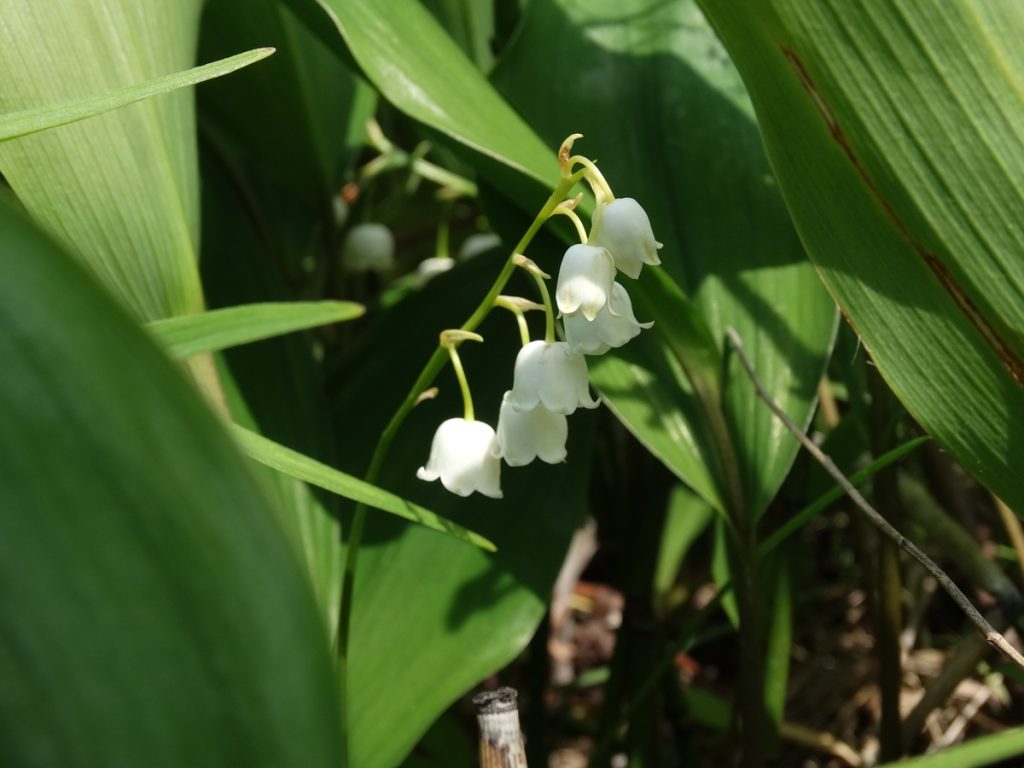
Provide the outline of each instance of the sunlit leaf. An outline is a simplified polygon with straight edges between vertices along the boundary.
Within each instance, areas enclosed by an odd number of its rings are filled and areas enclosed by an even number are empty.
[[[269,56],[275,51],[271,48],[262,48],[249,51],[187,70],[151,80],[107,93],[85,97],[69,103],[41,107],[0,115],[0,141],[5,141],[39,131],[64,125],[98,115],[148,98],[229,74]]]
[[[96,117],[0,143],[0,171],[34,219],[86,265],[142,321],[201,311],[203,303],[197,268],[199,209],[193,94],[187,89],[179,89]],[[201,1],[197,0],[141,4],[127,0],[90,0],[72,3],[39,3],[32,0],[11,0],[4,5],[0,50],[0,113],[64,104],[186,70],[193,66]]]
[[[1024,423],[1024,235],[1024,189],[1018,181],[1024,176],[1024,101],[1021,97],[1024,68],[1019,41],[1024,31],[1024,6],[1017,3],[897,2],[701,0],[749,88],[770,160],[802,239],[828,287],[871,354],[882,375],[916,420],[968,470],[1016,509],[1024,509],[1024,450],[1017,425]]]
[[[208,311],[200,314],[169,318],[148,323],[146,328],[168,352],[173,357],[180,359],[206,352],[212,352],[296,331],[353,319],[362,315],[365,310],[359,305],[351,302],[323,301],[315,302],[268,303],[246,305]]]

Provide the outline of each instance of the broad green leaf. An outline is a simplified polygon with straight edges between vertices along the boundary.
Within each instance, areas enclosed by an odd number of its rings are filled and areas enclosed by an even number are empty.
[[[886,764],[879,768],[987,768],[997,765],[1012,765],[1011,760],[1024,756],[1024,728],[1013,728],[1000,733],[979,737],[960,745],[929,755]]]
[[[41,107],[0,115],[0,142],[86,119],[164,93],[190,86],[229,74],[265,58],[275,52],[273,48],[260,48],[225,58],[181,72],[140,83],[111,92],[83,98],[68,103]]]
[[[489,72],[494,63],[494,55],[491,45],[495,32],[495,9],[493,3],[470,0],[424,0],[423,4],[435,17],[472,62],[483,72]]]
[[[353,319],[363,315],[363,306],[350,302],[322,301],[317,302],[263,303],[246,305],[208,311],[200,314],[169,318],[148,323],[145,327],[168,352],[173,358],[182,359],[205,352],[214,352],[296,331]]]
[[[228,350],[219,356],[219,372],[232,421],[330,465],[334,463],[328,405],[316,341],[307,333],[295,333]],[[203,199],[202,277],[208,305],[218,307],[290,299],[289,282],[281,272],[280,250],[263,236],[268,230],[253,226],[251,205],[257,198],[228,180],[223,163],[210,163],[203,165]],[[341,585],[342,557],[338,515],[341,499],[267,467],[251,465],[262,474],[273,497],[284,528],[305,561],[330,636],[336,631]],[[283,216],[295,209],[269,204],[267,209]],[[275,217],[269,230],[278,237],[284,228]]]
[[[286,534],[304,563],[322,615],[326,635],[333,640],[336,631],[341,588],[342,568],[339,525],[332,515],[334,508],[329,509],[314,492],[314,488],[295,478],[261,464],[251,464],[252,468],[262,474],[265,488]],[[255,432],[265,429],[249,406],[232,370],[220,356],[217,371],[232,420],[240,426]]]
[[[23,218],[0,206],[0,354],[6,365],[0,381],[0,585],[4,608],[0,615],[0,750],[11,765],[194,766],[338,766],[337,702],[329,650],[308,582],[246,463],[205,405],[166,357],[83,270]]]
[[[200,41],[200,57],[213,58],[237,46],[274,45],[278,53],[259,72],[242,74],[231,83],[215,83],[197,93],[204,126],[225,150],[236,151],[241,147],[253,165],[252,172],[268,174],[304,200],[319,215],[330,216],[329,200],[340,188],[343,170],[363,144],[366,122],[375,109],[376,97],[371,87],[351,73],[325,44],[297,20],[292,9],[279,0],[212,0],[206,4]],[[318,7],[315,12],[326,16]]]
[[[554,152],[558,147],[544,144],[530,128],[491,87],[435,18],[416,0],[393,0],[383,3],[372,0],[316,0],[330,15],[353,56],[383,96],[407,114],[463,144],[549,187],[553,187],[559,178]]]
[[[692,492],[684,485],[676,485],[670,494],[654,578],[654,593],[660,611],[665,614],[665,607],[670,604],[670,596],[686,554],[714,519],[714,511],[706,501]]]
[[[1024,422],[1024,261],[1020,260],[1024,236],[1019,224],[1024,217],[1023,63],[1018,42],[1024,31],[1024,6],[1011,2],[977,3],[954,1],[847,3],[840,0],[751,1],[701,0],[750,90],[769,157],[800,235],[827,286],[863,340],[883,376],[916,420],[973,474],[1016,509],[1024,508],[1024,475],[1019,470],[1024,451],[1017,425]]]
[[[592,382],[599,389],[606,404],[648,450],[720,513],[727,510],[720,474],[716,474],[715,440],[713,427],[707,417],[708,407],[718,408],[721,360],[717,356],[714,342],[694,307],[668,279],[656,272],[650,271],[631,287],[635,303],[644,321],[653,321],[656,325],[615,353],[592,358],[588,362]],[[695,381],[702,387],[696,390]]]
[[[503,501],[474,496],[464,499],[416,478],[416,470],[428,459],[433,433],[444,419],[461,414],[458,386],[450,367],[437,378],[438,396],[417,406],[403,425],[378,484],[483,534],[498,547],[493,555],[384,515],[369,515],[355,586],[348,697],[350,760],[358,766],[392,766],[400,761],[443,710],[486,676],[495,673],[521,653],[546,613],[550,592],[574,529],[582,521],[591,462],[592,414],[580,411],[570,417],[568,463],[552,467],[537,461],[525,468],[502,468]],[[457,266],[379,316],[336,380],[337,433],[350,436],[339,448],[339,467],[356,474],[364,470],[375,441],[368,437],[379,434],[437,344],[438,331],[464,321],[500,267],[493,260],[481,258]],[[473,394],[477,417],[494,426],[503,392],[510,388],[518,337],[513,319],[495,312],[479,328],[487,343],[463,345],[460,353]],[[381,345],[394,344],[401,338],[402,355],[381,355]],[[531,283],[518,277],[509,290],[526,291]]]
[[[332,468],[237,425],[232,425],[232,432],[242,451],[254,460],[283,473],[349,499],[403,518],[435,531],[441,532],[491,552],[495,551],[495,545],[487,539],[433,513],[426,509],[355,477]]]
[[[192,93],[185,88],[86,120],[0,143],[0,171],[34,218],[84,264],[143,321],[200,311],[203,304],[197,269],[199,207]],[[11,0],[5,3],[0,38],[0,114],[67,103],[189,69],[193,64],[201,1],[187,0],[140,3],[129,0],[84,0],[72,3],[39,3],[32,0]]]
[[[738,75],[693,2],[537,0],[528,6],[525,24],[494,74],[497,86],[550,144],[575,131],[585,134],[574,149],[597,158],[617,195],[636,198],[649,213],[657,238],[666,244],[660,253],[665,269],[684,289],[720,348],[725,325],[737,327],[769,392],[798,423],[808,423],[835,328],[835,310],[805,256],[770,173],[747,96]],[[758,516],[778,490],[799,446],[757,397],[735,359],[729,365],[722,402],[731,435],[731,447],[713,430],[702,430],[700,417],[686,419],[704,465],[720,477],[719,499],[709,493],[690,459],[667,449],[654,452],[713,505],[743,505],[745,513]],[[656,398],[652,391],[615,398],[630,370],[651,372],[657,362],[651,354],[638,369],[640,352],[627,347],[620,355],[632,368],[602,360],[595,367],[595,381],[614,408],[647,445],[684,431],[668,422],[686,412],[684,388],[663,376],[650,376],[658,401],[663,423],[652,429],[652,415],[628,413],[619,400]],[[621,280],[636,297],[638,319],[656,321],[653,334],[663,349],[679,343],[682,332],[655,316],[664,303],[648,294],[643,275],[639,285]],[[705,412],[717,407],[712,398],[699,398]]]

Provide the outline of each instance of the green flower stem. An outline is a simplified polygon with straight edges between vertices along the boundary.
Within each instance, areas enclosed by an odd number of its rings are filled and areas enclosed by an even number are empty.
[[[515,315],[520,334],[521,345],[525,346],[529,344],[531,340],[527,323],[525,316],[522,312],[517,312]]]
[[[554,321],[555,319],[551,298],[544,277],[531,271],[531,275],[533,276],[541,295],[545,313],[545,342],[550,343],[555,341]]]
[[[577,164],[583,166],[586,180],[591,186],[599,203],[610,203],[616,199],[606,179],[593,161],[583,156],[575,155],[568,159],[568,167],[571,168]]]
[[[449,243],[450,235],[450,225],[447,217],[448,212],[446,209],[446,214],[439,226],[435,243],[435,258],[450,258],[450,253]]]
[[[464,405],[464,419],[467,421],[475,421],[475,415],[470,388],[457,350],[457,345],[453,343],[447,346],[451,363],[459,383]]]
[[[585,227],[577,214],[570,207],[563,205],[559,205],[552,213],[552,215],[563,215],[569,218],[573,223],[577,231],[581,244],[588,244],[588,236]]]
[[[339,681],[342,701],[341,711],[347,714],[347,676],[353,591],[359,551],[364,530],[367,507],[361,504],[356,506],[348,538],[339,610],[336,643]],[[524,251],[557,206],[584,176],[584,172],[580,171],[562,178],[506,261],[490,290],[460,329],[468,331],[475,330],[484,319],[516,268],[514,257]],[[375,483],[397,432],[415,405],[421,393],[429,387],[448,359],[445,348],[437,346],[414,383],[407,396],[392,416],[379,438],[366,475],[367,482]],[[347,744],[347,728],[342,728],[343,738]],[[549,323],[554,325],[549,313]]]
[[[380,153],[378,157],[372,159],[359,170],[360,179],[367,179],[389,170],[410,167],[414,174],[433,182],[450,191],[452,196],[477,196],[478,189],[475,183],[449,171],[427,160],[422,157],[429,145],[419,147],[411,155],[396,147],[383,133],[378,123],[371,119],[367,125],[366,137],[369,144]]]
[[[495,306],[506,309],[511,312],[515,316],[519,330],[522,346],[526,346],[531,341],[529,329],[525,316],[525,312],[531,310],[540,310],[545,308],[541,305],[516,296],[511,296],[499,295],[495,301]]]

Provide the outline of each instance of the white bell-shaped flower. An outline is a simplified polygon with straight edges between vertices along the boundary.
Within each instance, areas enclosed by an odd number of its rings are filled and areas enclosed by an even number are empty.
[[[655,239],[648,216],[636,200],[629,198],[619,198],[609,203],[598,207],[594,214],[592,244],[607,249],[611,255],[617,269],[633,279],[638,278],[644,264],[657,265],[661,263],[656,251],[663,246]]]
[[[508,399],[511,405],[522,411],[529,411],[541,405],[551,412],[568,415],[580,407],[596,408],[600,403],[591,397],[588,385],[588,373],[585,360],[581,354],[572,351],[566,342],[533,341],[523,347],[518,354],[515,365],[513,386]]]
[[[428,462],[416,472],[418,478],[428,481],[440,479],[445,488],[455,494],[465,497],[476,491],[493,498],[503,498],[500,486],[500,459],[494,454],[499,450],[495,431],[486,423],[458,418],[452,418],[443,422],[435,432]]]
[[[639,334],[641,330],[651,328],[654,322],[640,323],[635,317],[630,298],[625,288],[616,281],[613,285],[608,305],[600,311],[592,322],[579,314],[562,317],[566,338],[571,349],[582,354],[595,355],[603,354],[611,348],[621,347]]]
[[[476,233],[467,237],[463,242],[458,252],[457,257],[459,261],[465,261],[500,247],[502,242],[499,236],[493,233]]]
[[[565,253],[559,271],[556,292],[556,302],[559,309],[564,315],[570,315],[580,312],[589,320],[593,320],[606,304],[611,293],[615,275],[615,265],[612,257],[606,249],[590,245],[577,244],[570,247]]]
[[[383,272],[391,269],[394,265],[395,240],[391,232],[384,224],[368,222],[355,225],[347,233],[342,250],[342,263],[345,268],[353,272]]]
[[[566,447],[568,432],[567,418],[564,414],[552,412],[541,404],[529,410],[520,410],[511,402],[512,391],[504,393],[497,429],[498,454],[511,466],[524,466],[539,457],[544,462],[554,464],[565,460],[567,454]]]
[[[450,257],[444,256],[439,257],[428,257],[419,263],[416,270],[417,283],[422,286],[434,277],[447,271],[454,267],[456,261]]]

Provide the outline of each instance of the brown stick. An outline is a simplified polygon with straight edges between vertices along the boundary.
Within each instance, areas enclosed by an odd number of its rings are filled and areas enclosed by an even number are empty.
[[[786,427],[833,478],[861,511],[865,513],[871,522],[923,566],[937,581],[985,637],[987,642],[1002,652],[1024,670],[1024,656],[1015,648],[990,624],[944,571],[912,542],[907,539],[870,505],[835,465],[828,456],[821,451],[775,402],[763,387],[746,355],[742,341],[735,329],[727,326],[725,333],[759,396]]]
[[[528,768],[519,721],[516,690],[508,686],[474,695],[473,702],[477,707],[477,717],[480,730],[479,742],[481,768]]]

